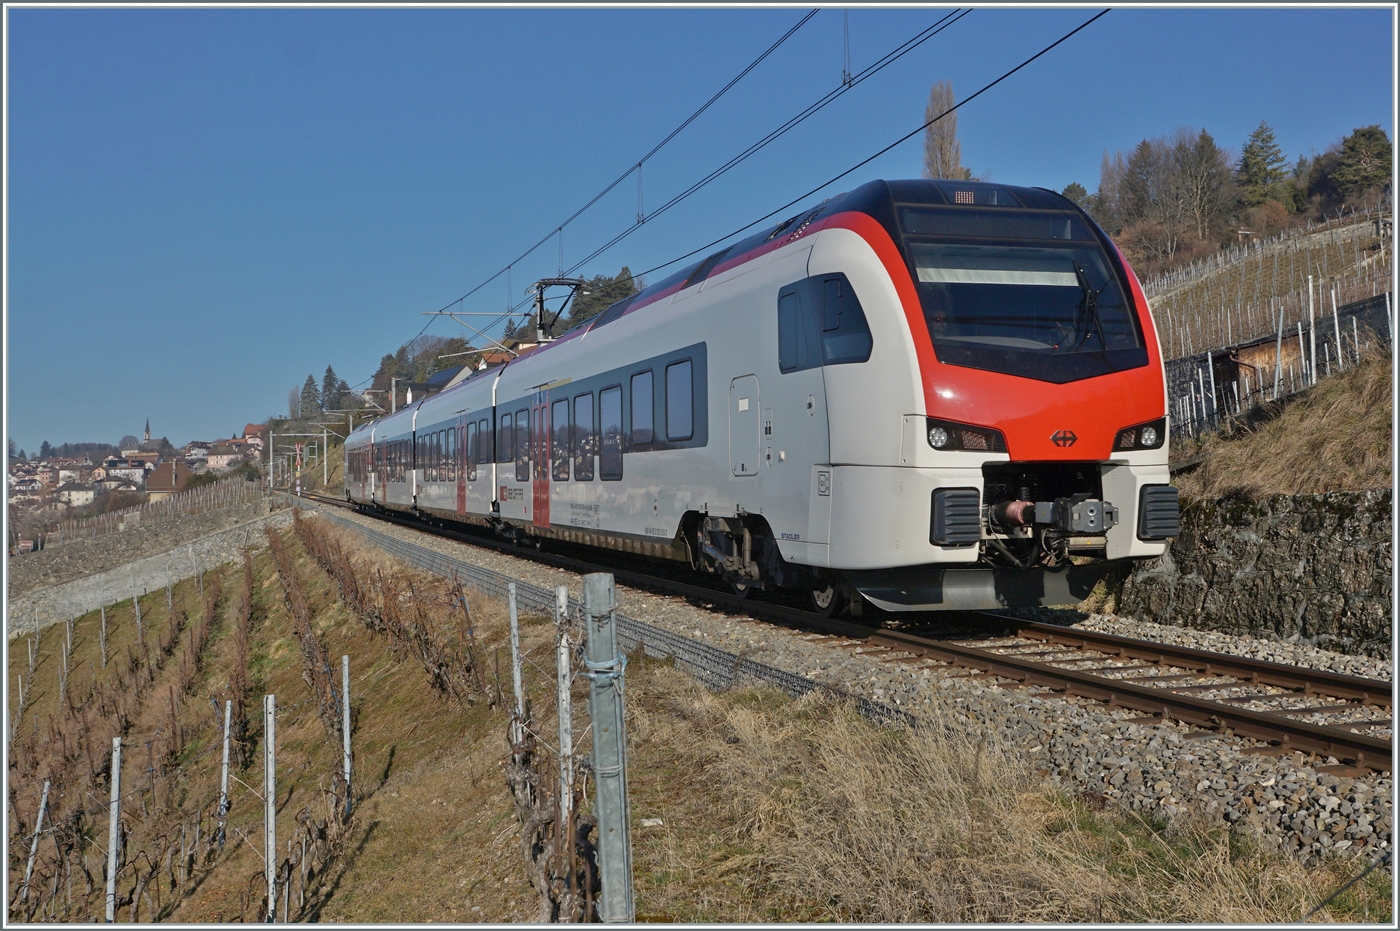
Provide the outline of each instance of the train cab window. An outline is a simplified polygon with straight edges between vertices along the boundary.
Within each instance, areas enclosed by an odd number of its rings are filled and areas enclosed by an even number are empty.
[[[516,426],[515,433],[515,476],[517,482],[529,482],[531,478],[530,473],[530,409],[523,409],[516,412],[515,419]]]
[[[569,446],[570,432],[569,403],[566,398],[553,403],[551,407],[551,468],[553,481],[568,481],[570,472],[570,450]]]
[[[477,430],[478,426],[476,422],[467,423],[464,429],[464,457],[462,465],[464,470],[463,477],[468,481],[476,481],[476,466],[480,452]]]
[[[573,472],[575,481],[592,481],[594,476],[594,458],[596,451],[596,435],[594,429],[594,401],[592,393],[579,395],[574,398],[574,417],[572,439],[573,459]]]
[[[601,435],[601,441],[599,453],[599,475],[602,480],[620,480],[623,476],[623,463],[622,392],[621,385],[604,389],[599,394],[599,423]]]
[[[667,366],[666,371],[666,435],[668,440],[687,440],[693,437],[692,362],[688,359]]]
[[[631,379],[631,426],[629,445],[634,446],[650,444],[655,440],[654,422],[653,373],[649,370],[633,375]]]

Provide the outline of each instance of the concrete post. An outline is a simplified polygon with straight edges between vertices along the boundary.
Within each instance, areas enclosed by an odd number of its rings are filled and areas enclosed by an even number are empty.
[[[109,825],[106,872],[106,894],[105,919],[107,923],[113,923],[115,919],[116,899],[116,880],[119,857],[120,836],[119,831],[119,816],[121,792],[121,737],[114,737],[112,742],[111,781],[109,812]]]
[[[232,704],[231,700],[226,700],[224,710],[220,796],[218,812],[219,816],[219,824],[217,834],[217,840],[219,847],[223,847],[225,839],[227,815],[229,810],[228,791],[230,753],[230,737]]]
[[[27,900],[32,872],[47,806],[47,801],[50,789],[50,781],[46,779],[43,785],[42,795],[26,868],[22,885],[21,901]]]
[[[509,582],[508,587],[508,601],[513,682],[515,705],[511,736],[513,743],[518,743],[524,737],[522,732],[524,715],[523,699],[522,658],[520,650],[516,587],[515,582]]]
[[[635,919],[635,905],[633,897],[624,722],[623,682],[625,659],[616,646],[614,578],[611,574],[595,573],[584,576],[584,614],[586,645],[586,667],[590,681],[590,713],[593,729],[593,767],[595,779],[595,813],[598,819],[598,851],[601,881],[600,918],[607,923],[632,923]]]
[[[264,842],[265,876],[267,891],[267,923],[276,923],[277,890],[276,873],[277,855],[275,819],[276,815],[275,726],[276,703],[275,696],[269,694],[264,697],[264,765],[265,771],[264,794],[265,807]]]
[[[352,773],[351,740],[350,672],[348,655],[343,655],[341,664],[342,678],[342,725],[343,747],[343,773],[346,791],[345,815],[349,816],[352,810],[351,781]]]
[[[573,750],[571,684],[571,662],[569,636],[566,628],[568,592],[567,586],[558,586],[556,590],[555,618],[557,634],[557,701],[558,715],[559,813],[556,836],[559,840],[560,867],[566,876],[572,876],[573,829]]]

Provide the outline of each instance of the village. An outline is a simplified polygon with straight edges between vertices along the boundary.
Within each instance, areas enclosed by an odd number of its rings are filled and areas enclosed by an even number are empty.
[[[153,440],[148,419],[140,442],[128,444],[133,437],[124,437],[123,449],[106,455],[14,455],[13,449],[7,460],[7,499],[10,535],[7,545],[9,556],[27,553],[41,545],[42,529],[55,523],[157,501],[258,462],[266,441],[267,425],[248,423],[237,436],[209,441],[192,440],[177,449],[162,439]]]

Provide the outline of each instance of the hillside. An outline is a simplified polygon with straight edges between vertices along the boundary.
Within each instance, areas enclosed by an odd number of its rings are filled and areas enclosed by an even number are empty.
[[[1258,411],[1255,422],[1222,435],[1205,435],[1199,445],[1187,440],[1175,441],[1174,459],[1205,455],[1200,467],[1172,478],[1184,495],[1199,498],[1218,497],[1230,492],[1243,492],[1256,497],[1271,494],[1302,494],[1390,487],[1392,483],[1392,361],[1386,346],[1371,349],[1357,367],[1324,380],[1285,403],[1271,404]]]

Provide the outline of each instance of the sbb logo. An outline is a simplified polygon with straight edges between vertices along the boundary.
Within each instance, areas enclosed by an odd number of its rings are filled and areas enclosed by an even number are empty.
[[[1051,439],[1052,443],[1058,447],[1064,448],[1072,446],[1077,441],[1077,437],[1075,433],[1069,430],[1061,429],[1052,434]]]

